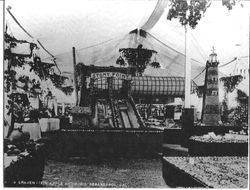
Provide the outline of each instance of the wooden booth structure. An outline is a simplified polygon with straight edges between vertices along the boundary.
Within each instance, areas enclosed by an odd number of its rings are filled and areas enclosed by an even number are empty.
[[[71,128],[60,130],[60,137],[56,143],[62,148],[59,148],[61,157],[85,155],[92,156],[96,158],[103,157],[125,156],[150,155],[158,156],[158,154],[161,150],[163,135],[163,130],[149,127],[146,127],[136,107],[134,99],[143,98],[166,99],[170,97],[184,97],[184,78],[180,77],[162,77],[140,76],[134,76],[128,68],[120,67],[107,67],[89,66],[79,63],[76,67],[76,72],[78,91],[78,108],[72,110],[73,122]]]
[[[185,81],[183,77],[166,77],[144,76],[133,76],[133,70],[131,73],[131,67],[130,69],[122,67],[105,67],[89,66],[79,63],[77,66],[77,77],[79,89],[79,106],[82,107],[90,108],[91,112],[91,118],[85,119],[92,122],[88,125],[92,127],[103,128],[105,127],[110,128],[138,128],[145,127],[140,115],[136,109],[135,102],[142,101],[147,102],[147,100],[152,100],[152,102],[165,104],[175,97],[184,97]],[[192,91],[195,85],[192,82]],[[83,119],[88,115],[84,114]]]

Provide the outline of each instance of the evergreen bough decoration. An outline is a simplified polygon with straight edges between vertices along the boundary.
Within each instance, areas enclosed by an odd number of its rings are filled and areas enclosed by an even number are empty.
[[[140,44],[137,48],[125,48],[119,49],[119,51],[121,54],[121,56],[117,59],[116,64],[118,64],[125,67],[126,63],[132,68],[135,68],[135,73],[130,73],[133,75],[137,75],[141,76],[144,71],[148,65],[149,65],[155,68],[159,68],[160,66],[160,65],[155,59],[152,63],[151,60],[151,56],[152,58],[153,54],[157,54],[157,52],[153,50],[142,48],[144,46]]]
[[[224,84],[224,88],[226,92],[226,93],[233,92],[234,90],[242,80],[244,78],[240,75],[233,75],[235,76],[221,77],[220,79]]]

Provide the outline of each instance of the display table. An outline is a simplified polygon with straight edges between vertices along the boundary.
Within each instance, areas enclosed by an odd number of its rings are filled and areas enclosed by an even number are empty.
[[[189,140],[188,147],[190,156],[247,156],[248,154],[248,143],[212,143],[201,142],[193,140]]]
[[[22,128],[23,133],[24,132],[28,132],[30,135],[30,139],[35,141],[41,138],[41,128],[39,124],[40,123],[15,123],[14,125],[14,129]]]
[[[39,123],[41,127],[41,131],[43,132],[54,131],[60,130],[60,120],[57,118],[43,118],[39,120]]]
[[[163,177],[167,185],[171,187],[195,187],[216,188],[220,189],[227,188],[247,188],[248,184],[248,157],[233,157],[229,156],[227,157],[163,157]]]
[[[247,156],[248,154],[248,135],[228,134],[222,135],[224,136],[218,135],[217,136],[213,133],[201,136],[191,136],[188,142],[189,155],[192,156]]]
[[[4,157],[4,183],[5,187],[36,187],[40,187],[44,171],[44,165],[45,163],[43,154],[39,151],[31,155],[31,154],[25,151],[15,156],[8,156],[5,152]]]
[[[4,168],[5,168],[9,167],[11,163],[16,162],[18,158],[18,156],[8,156],[6,155],[8,154],[4,153]]]

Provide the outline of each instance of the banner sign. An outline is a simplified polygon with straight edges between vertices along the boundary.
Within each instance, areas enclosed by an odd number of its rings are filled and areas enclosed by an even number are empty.
[[[127,75],[122,73],[112,72],[101,72],[99,73],[93,73],[91,74],[91,78],[97,79],[100,78],[105,78],[112,77],[120,79],[127,79]]]

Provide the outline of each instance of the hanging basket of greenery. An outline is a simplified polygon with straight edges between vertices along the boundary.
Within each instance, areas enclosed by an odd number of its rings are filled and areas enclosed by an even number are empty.
[[[134,68],[135,69],[137,74],[139,75],[143,75],[142,74],[148,65],[153,67],[155,68],[159,68],[160,66],[160,64],[156,61],[156,57],[153,62],[151,62],[151,58],[153,55],[158,53],[154,50],[147,49],[145,48],[141,48],[144,46],[141,44],[136,48],[125,48],[119,49],[119,51],[121,54],[118,59],[117,58],[116,64],[123,66],[127,63],[130,68]]]

